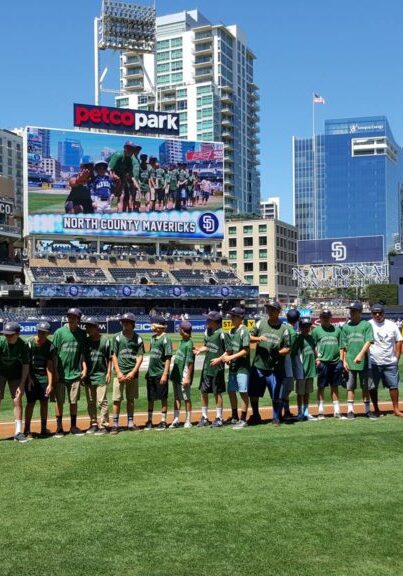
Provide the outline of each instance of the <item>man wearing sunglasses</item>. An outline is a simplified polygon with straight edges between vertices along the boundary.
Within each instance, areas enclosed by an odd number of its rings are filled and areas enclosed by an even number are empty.
[[[392,401],[394,414],[399,417],[403,417],[403,413],[399,409],[399,360],[401,352],[402,335],[394,322],[385,318],[385,310],[383,304],[374,304],[371,309],[372,319],[369,321],[373,328],[374,338],[373,344],[369,350],[369,358],[370,376],[368,385],[370,395],[374,408],[374,415],[379,417],[380,413],[378,402],[378,387],[380,380],[384,387],[389,389],[390,396]]]

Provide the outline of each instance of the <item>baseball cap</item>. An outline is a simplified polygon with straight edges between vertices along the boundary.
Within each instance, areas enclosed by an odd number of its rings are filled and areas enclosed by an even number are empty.
[[[2,334],[4,335],[8,335],[19,334],[20,332],[20,325],[16,322],[6,322],[4,326],[3,327]]]
[[[186,321],[182,321],[179,325],[180,330],[181,330],[186,333],[191,334],[192,330],[192,325],[190,322]]]
[[[125,312],[120,318],[120,320],[121,322],[125,320],[130,321],[134,323],[136,319],[134,314],[129,312]]]
[[[363,306],[361,302],[358,301],[354,301],[347,307],[351,310],[356,310],[361,312],[363,310]]]
[[[167,322],[165,319],[162,315],[158,315],[156,316],[155,316],[150,319],[152,324],[159,326],[164,326],[164,328],[167,324]]]
[[[142,149],[142,147],[134,142],[132,141],[126,141],[124,145],[124,147],[129,147],[135,149]]]
[[[273,308],[279,311],[281,311],[282,308],[280,303],[276,301],[269,301],[264,305],[268,308]]]
[[[286,316],[288,320],[293,321],[298,321],[300,317],[300,313],[298,310],[294,309],[289,309],[286,315]]]
[[[304,317],[300,319],[299,324],[300,326],[307,325],[312,325],[312,321],[310,317]]]
[[[141,154],[140,156],[140,160],[147,160],[148,156],[147,154]]]
[[[331,310],[327,308],[323,308],[320,313],[320,317],[328,317],[332,316],[332,314]]]
[[[236,316],[242,318],[246,317],[245,316],[245,309],[241,307],[233,307],[230,311],[230,315],[232,316]]]
[[[222,316],[220,312],[216,311],[210,311],[207,316],[206,320],[207,322],[211,321],[218,322],[222,322]]]
[[[51,327],[49,323],[45,321],[42,321],[37,324],[36,329],[39,333],[39,331],[51,333]]]
[[[93,317],[90,317],[86,319],[84,323],[86,325],[90,325],[95,326],[99,328],[99,323],[97,319]]]
[[[79,318],[82,316],[82,313],[80,309],[76,308],[69,308],[67,312],[67,316],[72,315],[70,316],[75,316]]]
[[[107,167],[108,167],[108,163],[104,160],[97,160],[99,161],[95,162],[94,167],[96,168],[98,166],[102,166],[100,165]]]
[[[371,312],[379,312],[384,313],[385,311],[385,309],[383,305],[379,303],[375,303],[377,304],[373,304],[371,308]]]

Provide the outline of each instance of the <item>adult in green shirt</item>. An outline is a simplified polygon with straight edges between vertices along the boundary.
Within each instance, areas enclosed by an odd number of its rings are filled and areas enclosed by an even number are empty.
[[[174,209],[175,205],[178,185],[179,172],[175,165],[171,165],[169,170],[167,174],[167,178],[168,198],[171,202],[171,209]]]
[[[116,186],[115,193],[119,198],[118,207],[118,212],[130,212],[139,209],[140,203],[140,189],[138,181],[140,161],[139,163],[138,155],[142,147],[131,141],[127,141],[124,146],[123,152],[117,152],[112,155],[109,161],[109,169],[112,175],[117,176],[120,180],[120,186]]]
[[[139,430],[134,421],[134,400],[138,398],[138,384],[139,372],[145,352],[143,339],[135,331],[135,315],[129,312],[122,315],[120,320],[122,327],[122,332],[116,335],[113,340],[112,351],[112,361],[116,377],[114,381],[113,390],[113,423],[112,434],[117,434],[119,431],[119,418],[122,398],[125,392],[127,405],[127,419],[129,431]]]
[[[164,188],[165,178],[165,172],[159,165],[157,157],[151,157],[149,161],[150,165],[150,210],[155,210],[156,206],[156,202],[160,211],[163,207],[165,196]]]
[[[139,181],[141,196],[141,202],[144,202],[145,207],[146,211],[150,211],[151,207],[152,196],[151,191],[151,183],[152,171],[151,166],[147,163],[148,156],[145,154],[140,155],[139,177]]]
[[[340,407],[339,394],[338,387],[342,385],[343,369],[343,363],[341,357],[341,329],[331,323],[332,314],[331,310],[325,308],[320,311],[320,326],[315,327],[312,333],[316,348],[316,364],[318,375],[317,385],[318,413],[318,420],[324,419],[324,396],[326,387],[330,385],[333,407],[333,412],[334,418],[342,418]]]
[[[186,168],[186,164],[178,164],[178,187],[176,192],[175,203],[175,210],[181,210],[186,207],[187,195],[188,173]]]
[[[167,323],[163,316],[156,316],[151,319],[151,329],[153,333],[150,342],[150,353],[148,370],[146,374],[148,409],[148,419],[145,426],[145,430],[150,430],[153,428],[152,419],[154,407],[154,403],[157,399],[161,401],[161,421],[156,429],[160,431],[167,429],[168,389],[168,383],[171,359],[173,354],[172,341],[166,333]]]
[[[223,399],[222,395],[225,391],[225,363],[223,359],[226,351],[230,348],[227,334],[222,329],[222,317],[219,311],[210,311],[207,316],[207,328],[204,334],[204,341],[203,345],[195,350],[196,355],[206,352],[201,375],[199,388],[201,396],[202,415],[197,427],[205,427],[211,424],[208,418],[208,402],[209,394],[214,394],[216,406],[216,417],[212,424],[213,427],[219,427],[223,426]]]
[[[87,407],[90,420],[90,426],[86,433],[100,435],[104,434],[108,431],[109,421],[109,414],[107,394],[107,388],[111,381],[112,363],[112,353],[110,341],[106,336],[101,334],[98,321],[94,318],[88,318],[85,323],[85,327],[88,335],[87,346],[87,366],[88,370],[86,384]],[[100,424],[98,427],[97,410],[97,406],[100,413]]]
[[[370,323],[362,319],[362,313],[363,307],[361,302],[356,301],[349,305],[350,315],[350,320],[342,326],[342,340],[341,344],[343,365],[348,374],[347,389],[348,412],[347,419],[355,419],[354,408],[355,391],[358,381],[360,382],[365,409],[365,415],[370,418],[370,399],[368,387],[368,352],[370,347],[374,340],[373,329]]]
[[[228,348],[222,360],[229,365],[228,390],[232,413],[228,423],[233,424],[235,429],[241,429],[247,426],[247,413],[249,401],[248,390],[248,385],[250,369],[250,335],[244,323],[245,313],[245,309],[241,307],[233,307],[230,312],[232,326],[227,341]],[[241,398],[241,417],[238,421],[238,410],[237,393],[239,393]]]
[[[28,441],[22,431],[22,398],[25,390],[25,386],[29,371],[29,355],[27,346],[20,336],[20,327],[18,323],[14,322],[6,322],[3,328],[2,335],[0,338],[0,404],[3,399],[6,385],[8,384],[10,394],[13,400],[15,424],[15,431],[14,440],[23,443]]]
[[[174,364],[171,373],[170,378],[173,384],[174,396],[174,419],[169,428],[178,428],[180,415],[181,402],[185,401],[186,418],[184,428],[192,428],[191,419],[192,404],[191,401],[191,385],[193,380],[194,368],[194,358],[193,343],[191,338],[192,330],[192,324],[187,321],[182,321],[179,326],[179,332],[181,339],[179,346],[175,354]]]
[[[25,411],[25,426],[24,433],[30,440],[32,437],[30,427],[35,404],[38,399],[40,403],[41,431],[41,437],[46,437],[50,434],[47,429],[48,407],[48,401],[54,390],[53,385],[55,361],[55,349],[53,344],[48,337],[51,331],[51,327],[49,323],[45,321],[41,321],[37,326],[37,335],[32,338],[28,343],[30,362],[29,382],[26,388],[27,405]]]
[[[289,333],[291,353],[284,357],[284,373],[281,386],[281,392],[280,396],[282,405],[282,409],[281,420],[287,421],[294,418],[294,417],[290,410],[289,401],[289,397],[294,388],[294,379],[304,378],[301,374],[302,369],[302,365],[299,359],[299,355],[295,353],[295,344],[297,337],[297,333],[296,329],[300,318],[300,312],[295,309],[288,309],[286,316],[287,321],[286,325]]]
[[[269,316],[258,321],[251,334],[251,343],[257,344],[249,381],[248,391],[253,412],[248,423],[254,425],[262,423],[259,411],[259,398],[262,398],[267,387],[272,400],[273,410],[273,424],[279,427],[281,415],[281,383],[284,376],[284,358],[291,352],[289,331],[286,325],[280,321],[279,316],[282,308],[280,302],[272,301],[265,305]]]
[[[79,323],[81,318],[81,311],[77,308],[70,308],[67,313],[67,324],[56,331],[53,339],[57,360],[57,371],[55,375],[56,414],[57,428],[55,438],[62,438],[64,435],[63,424],[63,408],[66,397],[66,392],[70,407],[70,416],[71,422],[70,433],[77,436],[85,435],[77,426],[77,405],[80,398],[80,391],[81,383],[85,380],[87,375],[86,354],[86,342],[87,344],[86,332],[79,327]]]
[[[314,421],[318,419],[309,413],[309,399],[310,395],[313,391],[313,387],[314,379],[317,375],[315,358],[316,358],[315,349],[315,342],[310,332],[313,323],[309,317],[304,317],[299,320],[300,333],[297,337],[295,344],[295,348],[302,361],[303,367],[303,379],[296,379],[296,386],[298,409],[298,414],[297,419],[300,421]]]

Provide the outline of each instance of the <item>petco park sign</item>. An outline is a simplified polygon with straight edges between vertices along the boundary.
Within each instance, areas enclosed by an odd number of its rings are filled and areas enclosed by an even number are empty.
[[[74,126],[81,128],[93,128],[111,130],[118,132],[127,132],[147,134],[155,134],[179,136],[179,114],[175,113],[166,113],[145,111],[80,104],[74,104]]]

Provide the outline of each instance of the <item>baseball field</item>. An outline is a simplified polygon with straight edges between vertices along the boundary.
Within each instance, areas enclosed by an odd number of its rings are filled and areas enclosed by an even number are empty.
[[[374,422],[361,416],[354,421],[325,420],[273,427],[270,423],[236,432],[230,428],[178,430],[122,433],[117,436],[48,438],[22,445],[6,440],[0,442],[1,475],[0,480],[0,572],[1,576],[72,576],[106,575],[111,576],[186,576],[194,574],[202,576],[313,576],[400,576],[403,572],[403,556],[401,552],[403,507],[401,481],[403,466],[403,422],[391,414]],[[12,419],[10,401],[6,400],[0,412],[3,421]],[[137,411],[146,409],[143,376]],[[195,410],[199,406],[198,393],[194,389]],[[79,410],[84,414],[86,405],[82,399]]]

